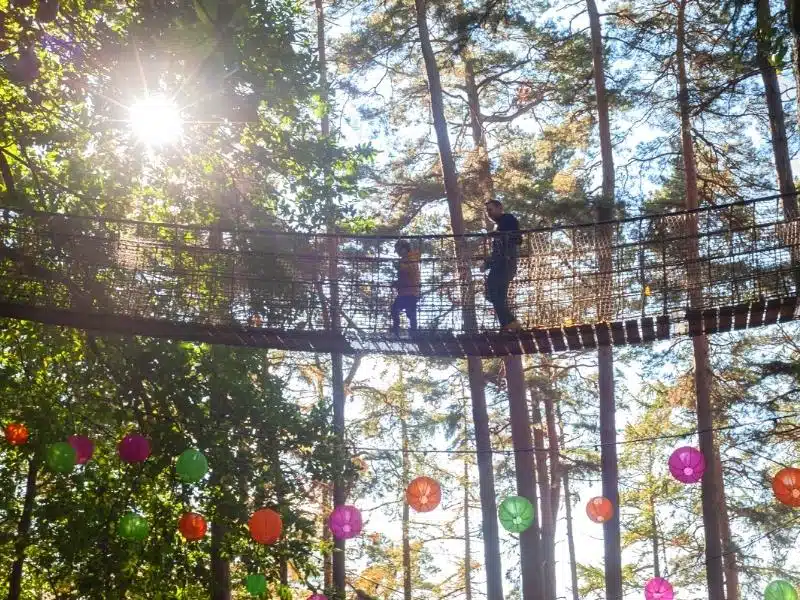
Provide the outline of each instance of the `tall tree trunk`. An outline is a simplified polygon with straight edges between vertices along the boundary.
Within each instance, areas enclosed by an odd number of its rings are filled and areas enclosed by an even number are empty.
[[[464,578],[465,600],[472,600],[471,563],[471,537],[469,513],[470,508],[469,495],[469,463],[465,457],[464,464],[464,485],[463,489],[464,495],[463,501],[464,519]]]
[[[785,6],[788,28],[791,33],[792,47],[791,56],[796,90],[800,90],[800,30],[792,24],[794,23],[800,24],[800,15],[793,14],[800,9],[800,3],[792,0],[785,0]],[[800,94],[796,94],[796,118],[798,122],[798,127],[800,127]]]
[[[569,471],[565,468],[561,470],[563,485],[565,514],[567,533],[567,540],[569,559],[571,586],[571,591],[573,600],[579,600],[578,587],[578,580],[576,556],[574,540],[572,509],[572,500],[569,479]],[[556,404],[555,409],[558,428],[559,445],[564,448],[564,432],[561,408],[561,404]]]
[[[534,508],[534,520],[531,526],[520,534],[520,548],[523,600],[542,600],[546,598],[555,598],[547,595],[548,589],[544,570],[540,522],[546,519],[544,503],[540,514],[537,506],[536,479],[536,463],[533,451],[534,443],[532,439],[530,411],[527,403],[523,371],[521,362],[518,357],[505,357],[506,377],[508,388],[512,441],[514,449],[517,494],[528,499]]]
[[[536,469],[539,487],[541,510],[541,541],[543,568],[544,598],[551,600],[556,599],[555,560],[555,539],[553,513],[551,504],[550,485],[547,461],[547,451],[544,445],[544,434],[538,395],[532,386],[530,391],[533,419],[534,441]]]
[[[723,558],[723,563],[725,583],[725,600],[739,600],[739,583],[736,550],[732,542],[731,532],[726,493],[719,447],[715,444],[714,459],[716,464],[717,488],[717,512],[719,516],[719,524]]]
[[[28,544],[34,504],[37,492],[37,480],[39,465],[38,454],[29,459],[22,513],[17,528],[17,535],[14,547],[14,560],[10,571],[8,583],[8,600],[19,600],[21,593],[22,577]]]
[[[656,515],[656,510],[655,497],[651,494],[648,499],[648,508],[650,512],[651,527],[652,533],[653,566],[654,577],[661,577],[660,561],[659,554],[659,543],[657,522]]]
[[[515,448],[520,451],[515,452],[515,466],[518,495],[528,498],[536,508],[536,502],[533,457],[530,452],[530,414],[527,407],[521,356],[516,355],[505,357],[507,385],[512,429],[512,441]],[[479,95],[474,72],[474,62],[467,31],[463,30],[461,34],[461,52],[464,68],[465,86],[469,108],[472,139],[477,165],[477,177],[481,200],[485,202],[494,199],[494,187],[489,162],[487,141],[480,117],[481,112]],[[542,564],[538,525],[536,520],[531,528],[520,536],[520,546],[523,600],[536,600],[543,593],[541,572],[536,565]]]
[[[692,339],[695,363],[695,382],[697,410],[697,423],[701,453],[708,457],[707,466],[702,479],[702,503],[705,538],[706,574],[709,600],[724,600],[720,535],[715,503],[716,495],[716,465],[713,459],[714,448],[713,419],[711,400],[711,370],[707,337],[695,335]],[[698,208],[699,200],[697,184],[697,172],[691,131],[689,93],[684,51],[685,43],[685,12],[687,0],[678,0],[676,43],[676,58],[678,70],[678,94],[687,209]],[[690,267],[686,270],[690,293],[690,307],[700,307],[702,301],[701,278],[696,266],[699,255],[697,234],[698,230],[696,218],[690,216],[687,220],[687,260]]]
[[[346,452],[344,441],[345,420],[344,415],[345,403],[343,365],[343,359],[341,353],[331,353],[331,381],[333,408],[333,425],[336,436],[340,460],[344,460]],[[330,322],[332,332],[337,333],[340,327],[339,318],[338,259],[338,241],[335,236],[330,236],[329,241]],[[323,0],[315,0],[320,84],[320,96],[324,105],[329,102],[329,93],[328,89],[324,11]],[[333,588],[340,594],[345,594],[346,588],[345,539],[335,539],[333,558]],[[346,502],[346,490],[342,475],[345,468],[337,469],[337,476],[333,483],[333,501],[334,507],[342,505]],[[336,219],[332,199],[329,192],[325,197],[326,205],[328,234],[335,231]],[[330,120],[326,109],[320,120],[320,132],[323,143],[327,145],[330,134]],[[323,161],[324,176],[327,181],[330,172],[327,153]]]
[[[768,110],[771,133],[771,140],[777,175],[780,194],[794,194],[795,190],[791,164],[791,156],[789,150],[780,87],[776,69],[770,63],[772,28],[769,0],[756,0],[757,6],[757,29],[756,33],[757,43],[757,61],[764,85],[766,102]],[[783,204],[787,219],[797,217],[797,199],[793,195],[783,197]]]
[[[548,438],[548,457],[550,465],[550,490],[552,517],[553,523],[557,524],[561,491],[560,456],[560,447],[558,431],[556,426],[556,422],[553,393],[543,395],[543,402],[544,406]]]
[[[598,219],[601,223],[612,218],[615,199],[615,178],[608,103],[605,82],[602,37],[600,19],[595,0],[586,0],[590,24],[594,79],[596,95],[602,166],[602,197],[598,207]],[[616,509],[619,505],[618,474],[615,415],[615,401],[612,347],[604,346],[598,349],[598,373],[600,416],[601,462],[603,495],[608,498]],[[606,597],[610,599],[622,598],[622,574],[619,510],[615,510],[614,518],[604,521],[605,581]],[[600,308],[599,315],[601,320],[611,320],[609,299],[613,266],[610,252],[611,234],[610,227],[600,229],[598,261],[601,274],[605,275],[600,286]]]
[[[409,506],[405,494],[403,494],[402,523],[402,552],[404,592],[404,600],[412,600],[411,554],[409,532]],[[408,429],[404,400],[403,407],[403,412],[401,417],[402,457],[402,483],[404,491],[410,483],[410,466]]]
[[[468,356],[467,361],[476,443],[482,516],[482,523],[488,600],[502,600],[503,596],[499,538],[489,424],[481,359],[475,356]],[[431,113],[436,134],[453,235],[462,236],[465,232],[463,218],[462,198],[445,118],[440,74],[430,39],[427,21],[427,9],[425,0],[415,0],[418,28],[430,94]],[[459,275],[463,284],[462,315],[465,331],[477,331],[474,298],[474,285],[468,263],[469,257],[463,237],[456,237],[456,251]]]
[[[571,591],[573,600],[580,600],[575,546],[574,539],[572,509],[572,503],[568,472],[565,468],[562,473],[566,526],[566,530],[570,566],[571,586]]]

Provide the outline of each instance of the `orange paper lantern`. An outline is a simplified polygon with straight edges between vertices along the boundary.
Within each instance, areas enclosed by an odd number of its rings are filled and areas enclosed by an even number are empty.
[[[4,431],[5,438],[10,445],[19,446],[25,444],[28,440],[29,436],[29,432],[26,426],[20,423],[10,423],[5,426]]]
[[[187,541],[195,541],[201,539],[205,536],[207,529],[207,525],[206,521],[202,515],[193,512],[189,512],[182,515],[179,521],[178,527],[181,534]]]
[[[275,543],[280,538],[282,530],[282,521],[280,515],[276,512],[270,509],[260,509],[254,513],[248,521],[248,525],[251,536],[256,542],[266,545]]]
[[[788,467],[777,472],[773,479],[772,485],[773,491],[776,497],[781,503],[794,507],[800,507],[800,469]]]
[[[406,500],[410,506],[419,512],[428,512],[434,510],[439,504],[441,500],[441,488],[438,482],[431,478],[422,476],[411,481],[406,490]]]
[[[588,516],[593,522],[600,523],[606,522],[612,518],[614,514],[614,507],[610,500],[604,497],[596,497],[589,500],[586,506],[586,511]]]

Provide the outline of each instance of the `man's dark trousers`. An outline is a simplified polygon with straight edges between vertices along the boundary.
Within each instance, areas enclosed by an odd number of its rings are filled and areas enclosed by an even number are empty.
[[[486,281],[486,297],[492,303],[498,318],[501,328],[515,320],[514,316],[511,312],[508,303],[508,293],[510,284],[516,273],[516,261],[502,261],[502,264],[492,266],[489,271]]]

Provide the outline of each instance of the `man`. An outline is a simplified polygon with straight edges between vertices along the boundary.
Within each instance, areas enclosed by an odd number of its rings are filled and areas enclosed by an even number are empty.
[[[522,240],[519,230],[519,222],[513,214],[504,212],[502,203],[496,200],[490,200],[485,203],[486,214],[496,224],[495,231],[490,234],[492,238],[492,247],[491,256],[486,260],[484,268],[490,270],[486,279],[486,297],[492,303],[501,326],[502,331],[514,332],[520,330],[521,326],[512,313],[508,304],[508,294],[509,286],[516,273],[519,250]]]

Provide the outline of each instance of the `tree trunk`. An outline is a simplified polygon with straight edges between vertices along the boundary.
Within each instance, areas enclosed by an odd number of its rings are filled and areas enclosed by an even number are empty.
[[[652,536],[653,562],[653,569],[654,577],[661,577],[659,550],[658,531],[656,515],[656,507],[654,495],[650,495],[649,498],[648,506],[650,513]]]
[[[573,600],[579,600],[577,567],[573,528],[572,505],[571,493],[569,483],[569,473],[567,469],[562,469],[562,474],[564,497],[565,515],[567,531],[567,540],[571,581],[571,589]],[[564,433],[562,416],[560,404],[556,404],[555,408],[558,428],[559,445],[564,448]]]
[[[785,0],[785,6],[789,31],[791,32],[792,48],[791,56],[796,90],[800,90],[800,31],[792,25],[794,23],[800,23],[800,15],[795,16],[794,13],[797,9],[798,2],[790,0]],[[800,127],[800,95],[797,95],[796,102],[796,118],[798,122],[798,127]]]
[[[551,503],[550,484],[547,463],[547,452],[544,445],[544,433],[538,396],[533,388],[530,392],[533,417],[534,442],[536,469],[541,503],[541,551],[543,567],[543,597],[549,600],[556,599],[555,560],[555,540],[553,515]]]
[[[0,174],[5,185],[7,200],[13,202],[16,198],[16,187],[14,178],[8,161],[4,152],[0,149]],[[43,210],[46,207],[42,207]]]
[[[573,600],[580,600],[575,547],[573,530],[572,503],[569,482],[569,475],[567,470],[564,470],[562,476],[563,481],[564,499],[568,549],[570,565],[571,585],[571,591]]]
[[[464,519],[464,578],[465,600],[472,600],[471,577],[471,537],[469,513],[470,508],[469,495],[469,463],[465,457],[464,464],[464,485],[463,489],[464,495],[463,501]]]
[[[602,484],[603,494],[616,509],[614,517],[604,522],[605,579],[606,597],[610,599],[622,598],[621,544],[620,539],[619,502],[613,366],[613,354],[610,346],[603,346],[598,349],[598,362]],[[605,84],[602,35],[600,20],[595,0],[586,0],[590,25],[594,78],[597,106],[602,165],[602,197],[598,207],[598,219],[601,223],[612,218],[615,199],[615,178],[608,103]],[[600,321],[611,319],[610,293],[613,264],[610,252],[611,234],[610,228],[602,227],[599,232],[600,249],[598,253],[598,265],[601,273],[606,275],[600,283]]]
[[[540,520],[537,505],[535,458],[533,453],[534,443],[532,439],[530,412],[527,404],[523,370],[519,357],[504,357],[508,390],[512,441],[514,449],[517,494],[528,499],[534,507],[534,520],[531,526],[520,534],[520,550],[522,582],[522,600],[531,600],[553,598],[546,595],[548,589],[545,575],[540,536],[540,522],[545,520],[545,508],[543,503]]]
[[[412,600],[411,555],[409,533],[409,506],[405,494],[403,494],[402,525],[402,551],[404,591],[404,600]],[[408,486],[410,481],[409,446],[408,435],[408,427],[404,410],[401,420],[402,454],[402,483],[404,491]]]
[[[550,464],[550,496],[552,520],[554,524],[554,535],[555,533],[555,525],[557,524],[561,491],[560,459],[559,455],[560,449],[559,438],[556,423],[553,394],[543,394],[543,402],[544,406],[548,438],[548,457]]]
[[[331,381],[333,408],[333,424],[341,461],[345,458],[344,435],[345,424],[344,413],[345,403],[343,365],[343,359],[341,353],[331,353]],[[338,247],[338,242],[335,236],[330,236],[329,241],[330,327],[334,333],[339,331]],[[324,8],[322,0],[315,0],[320,84],[320,96],[323,103],[327,104],[329,99],[327,71]],[[345,540],[335,538],[333,558],[333,588],[340,594],[345,595],[346,588]],[[333,482],[333,507],[343,505],[346,500],[345,484],[340,474]],[[334,208],[330,194],[325,197],[327,217],[328,233],[334,233],[336,222]],[[326,109],[320,120],[320,131],[323,143],[327,143],[330,133],[330,120]],[[326,180],[329,172],[328,156],[323,158],[323,169]],[[336,472],[344,473],[343,467]]]
[[[791,163],[791,156],[789,150],[780,87],[776,70],[770,63],[770,44],[772,29],[769,0],[756,0],[757,8],[757,29],[756,33],[757,45],[757,61],[764,85],[766,102],[768,110],[771,133],[771,140],[780,194],[785,195],[782,201],[787,220],[797,216],[797,198],[792,195],[795,191]]]
[[[723,558],[723,563],[725,583],[725,600],[738,600],[739,594],[739,583],[736,550],[732,542],[728,509],[720,452],[718,446],[715,446],[714,459],[716,464],[717,488],[717,512],[719,516],[719,524]]]
[[[476,443],[482,516],[482,523],[488,600],[502,600],[503,596],[499,539],[490,434],[481,359],[471,355],[467,360]],[[465,233],[463,218],[462,198],[448,133],[444,110],[442,89],[439,72],[431,42],[427,22],[426,0],[415,0],[420,43],[425,64],[430,96],[432,118],[436,134],[453,235],[461,236]],[[468,262],[468,254],[462,237],[456,237],[456,253],[459,275],[463,284],[462,313],[465,331],[477,331],[474,300],[474,284]]]
[[[39,465],[39,456],[35,455],[29,459],[22,513],[17,528],[17,535],[14,547],[14,561],[11,568],[8,583],[8,600],[19,600],[21,594],[23,570],[28,544],[34,504],[37,492],[37,480]]]
[[[702,503],[706,550],[706,575],[709,600],[724,600],[720,536],[715,504],[716,493],[716,466],[713,456],[714,451],[713,420],[711,401],[711,371],[707,337],[695,335],[692,339],[695,363],[695,380],[697,411],[697,424],[701,451],[707,458],[707,467],[702,479]],[[685,11],[687,0],[679,0],[678,7],[676,41],[676,57],[678,72],[679,104],[687,209],[697,209],[699,202],[696,166],[691,129],[688,81],[684,54],[685,36]],[[696,218],[690,216],[687,220],[688,238],[686,259],[689,265],[687,276],[690,292],[690,305],[694,308],[700,306],[702,300],[700,275],[696,266],[699,255],[697,234],[698,230]]]

